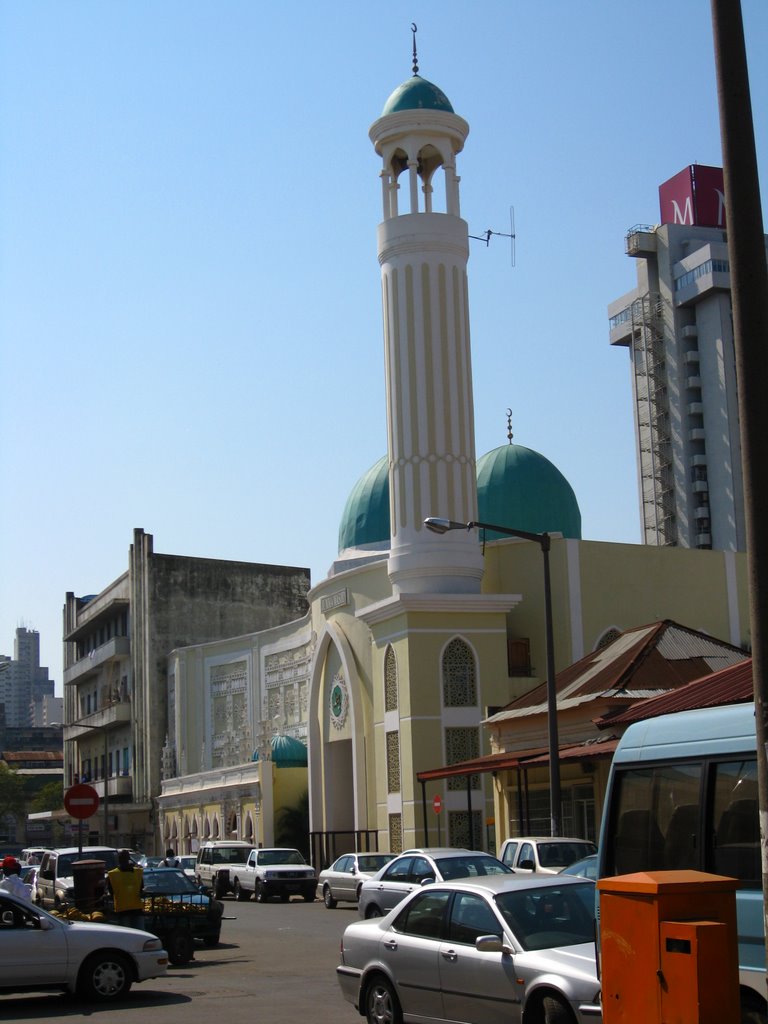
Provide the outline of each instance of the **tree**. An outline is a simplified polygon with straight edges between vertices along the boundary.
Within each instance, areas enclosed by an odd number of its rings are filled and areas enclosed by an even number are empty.
[[[41,788],[31,801],[28,809],[32,812],[53,811],[63,808],[63,798],[64,794],[62,781],[51,781]]]
[[[277,845],[298,849],[305,857],[309,858],[309,800],[308,791],[305,791],[299,799],[297,807],[281,807],[276,814],[276,833],[275,840]]]
[[[25,807],[24,782],[22,778],[15,772],[8,768],[7,764],[0,762],[0,818],[10,815],[16,818],[23,815]]]

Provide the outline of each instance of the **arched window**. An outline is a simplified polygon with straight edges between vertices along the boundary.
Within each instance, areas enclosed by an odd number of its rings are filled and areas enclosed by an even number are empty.
[[[603,633],[598,640],[594,650],[601,650],[605,648],[615,641],[622,634],[617,628],[610,628]]]
[[[397,665],[395,655],[391,646],[388,646],[385,654],[384,667],[385,711],[393,711],[398,709],[398,692]]]
[[[472,651],[463,640],[455,638],[448,645],[443,653],[442,664],[443,701],[444,707],[460,707],[475,706],[477,702],[477,695],[475,661]]]

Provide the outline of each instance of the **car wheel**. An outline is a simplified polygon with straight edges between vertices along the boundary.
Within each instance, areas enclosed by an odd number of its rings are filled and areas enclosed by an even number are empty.
[[[218,874],[214,881],[213,893],[215,898],[222,899],[226,894],[228,890],[227,880]]]
[[[365,920],[381,917],[382,913],[379,907],[375,904],[371,904],[366,908],[365,915]]]
[[[209,947],[213,947],[217,946],[220,942],[220,933],[213,935],[208,935],[203,937],[203,942],[204,946]]]
[[[365,1003],[366,1019],[369,1024],[402,1024],[402,1013],[398,998],[390,982],[379,974],[367,986],[365,997]]]
[[[574,1024],[573,1016],[567,1005],[559,998],[555,996],[545,996],[542,1001],[543,1019],[543,1024]]]
[[[267,897],[266,890],[264,884],[261,880],[257,880],[255,887],[255,897],[257,902],[262,904],[267,902]]]
[[[250,892],[242,887],[238,879],[235,879],[233,887],[234,896],[239,901],[248,901],[250,898]]]
[[[327,909],[335,909],[337,906],[337,900],[333,898],[330,886],[325,885],[323,889],[323,898],[324,904]]]
[[[165,943],[170,963],[176,966],[186,964],[193,958],[194,950],[194,945],[191,935],[186,931],[177,931],[170,934]]]
[[[766,1024],[766,1006],[759,998],[751,993],[742,992],[741,999],[741,1013],[740,1024]]]
[[[83,998],[98,1001],[117,1000],[128,994],[132,984],[133,974],[130,962],[123,954],[105,951],[91,956],[82,965],[78,976],[77,987],[78,992]]]

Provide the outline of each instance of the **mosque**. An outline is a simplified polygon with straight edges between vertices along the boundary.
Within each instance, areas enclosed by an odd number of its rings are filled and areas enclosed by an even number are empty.
[[[742,646],[748,620],[744,557],[738,553],[583,541],[578,501],[568,481],[546,457],[512,440],[477,459],[475,448],[468,284],[468,225],[461,217],[458,161],[470,129],[441,89],[420,76],[414,60],[414,74],[392,93],[368,132],[380,162],[382,219],[377,232],[384,324],[387,453],[359,478],[347,500],[339,530],[339,552],[326,577],[309,591],[309,612],[299,620],[255,634],[174,650],[167,660],[167,728],[157,842],[190,853],[206,838],[238,838],[265,845],[274,842],[276,812],[308,795],[314,863],[356,847],[396,851],[434,841],[437,824],[444,844],[494,849],[514,825],[499,819],[491,774],[462,779],[436,776],[424,787],[416,775],[486,755],[491,749],[486,719],[546,679],[544,599],[541,546],[489,530],[452,529],[441,536],[425,528],[425,518],[440,517],[462,524],[474,521],[550,536],[555,667],[565,668],[627,628],[668,618]],[[562,770],[562,822],[567,835],[594,818],[582,813],[599,798],[577,763]],[[549,796],[546,774],[531,786],[529,805],[546,821]]]

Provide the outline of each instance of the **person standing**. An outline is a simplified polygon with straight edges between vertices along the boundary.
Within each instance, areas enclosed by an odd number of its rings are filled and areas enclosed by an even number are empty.
[[[181,867],[181,862],[172,849],[168,848],[165,853],[165,857],[161,864],[162,867],[173,867],[177,868]]]
[[[23,882],[20,877],[21,871],[21,866],[18,860],[12,856],[8,856],[3,859],[2,864],[3,878],[0,884],[0,890],[6,891],[20,898],[31,901],[31,886]]]
[[[107,873],[107,886],[113,897],[114,909],[121,925],[143,929],[143,870],[133,863],[130,856],[130,851],[123,849],[118,852],[118,865]]]

